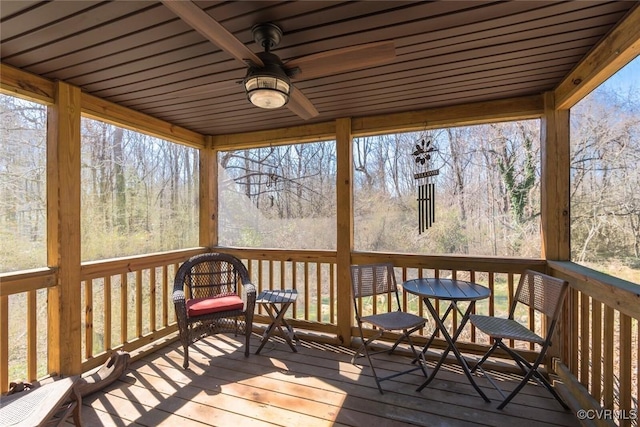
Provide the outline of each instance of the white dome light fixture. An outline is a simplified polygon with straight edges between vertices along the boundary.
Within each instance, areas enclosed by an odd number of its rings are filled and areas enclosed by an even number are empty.
[[[286,105],[289,99],[291,88],[290,79],[280,67],[276,64],[270,64],[265,61],[265,67],[260,69],[250,68],[244,80],[244,84],[247,97],[252,104],[258,107],[268,109],[275,109]],[[265,56],[264,54],[259,56]]]
[[[268,109],[274,109],[282,107],[288,103],[291,90],[291,85],[289,76],[285,71],[284,65],[277,55],[270,53],[270,50],[278,45],[282,38],[282,31],[276,24],[269,23],[255,25],[252,29],[255,42],[266,50],[256,55],[262,60],[264,66],[260,67],[252,63],[243,82],[248,100],[257,107]]]

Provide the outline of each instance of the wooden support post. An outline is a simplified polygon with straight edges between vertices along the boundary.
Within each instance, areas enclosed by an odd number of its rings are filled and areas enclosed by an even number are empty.
[[[353,222],[353,147],[351,129],[351,122],[349,118],[336,120],[337,184],[337,271],[337,314],[338,338],[344,345],[350,345],[351,340],[352,306],[350,276],[351,254],[354,243]]]
[[[50,373],[58,373],[62,375],[76,375],[81,373],[82,366],[81,341],[81,280],[80,269],[81,265],[80,238],[80,201],[81,137],[80,133],[81,111],[81,90],[64,82],[55,82],[55,101],[48,111],[47,174],[47,216],[48,266],[57,268],[57,286],[49,289],[48,302],[48,369]]]
[[[569,110],[559,110],[555,108],[553,92],[544,93],[545,113],[541,122],[541,169],[541,211],[542,233],[542,257],[549,260],[570,260],[570,152],[569,129]]]
[[[217,160],[218,150],[212,149],[212,136],[206,136],[205,148],[199,150],[199,198],[200,202],[199,229],[199,242],[200,246],[212,248],[218,245],[218,164]]]
[[[553,92],[546,92],[544,96],[544,115],[541,121],[541,228],[542,238],[541,257],[550,260],[570,260],[571,255],[570,248],[570,136],[569,109],[560,110],[555,108],[555,97]],[[553,345],[548,352],[549,357],[561,357],[563,345],[570,345],[561,339],[561,332],[567,333],[572,325],[560,324],[554,334]],[[565,303],[564,310],[570,309],[570,305]]]

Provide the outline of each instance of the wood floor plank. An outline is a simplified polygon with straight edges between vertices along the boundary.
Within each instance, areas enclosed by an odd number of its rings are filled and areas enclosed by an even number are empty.
[[[445,393],[440,393],[430,387],[421,393],[428,393],[428,397],[432,415],[437,415],[437,411],[433,404],[434,401],[441,401],[448,409],[443,409],[445,415],[450,409],[450,405],[454,403],[458,405],[458,410],[454,416],[462,416],[466,419],[479,419],[497,424],[504,420],[504,413],[510,411],[509,406],[505,411],[484,413],[482,411],[484,403],[468,383],[462,374],[451,374],[463,383],[456,384],[448,389],[444,381]],[[341,368],[330,367],[324,372],[318,361],[309,362],[312,356],[305,354],[305,350],[301,348],[299,353],[291,353],[288,349],[278,353],[276,358],[271,358],[266,362],[258,356],[258,360],[249,364],[243,365],[242,369],[254,369],[253,375],[259,375],[261,362],[267,366],[271,363],[282,363],[286,361],[290,368],[317,377],[338,379],[345,370],[359,370],[348,362],[342,362]],[[556,416],[552,411],[546,411],[541,415],[535,416],[539,411],[524,407],[517,410],[513,415],[524,420],[538,419],[545,424],[557,423]],[[237,362],[228,358],[238,357],[233,355],[223,356],[217,354],[215,363],[225,369],[231,369]],[[405,405],[420,405],[422,401],[418,398],[409,399],[405,396],[395,401],[388,403],[394,407]],[[402,384],[393,384],[400,381],[385,383],[385,388],[395,391],[400,395],[407,392],[406,382]],[[410,393],[424,380],[422,376],[415,375],[416,381],[409,386]],[[497,401],[502,400],[492,386],[487,385],[486,394],[494,393]],[[294,369],[295,358],[305,360]],[[372,377],[368,382],[371,386],[372,390],[376,390]],[[548,406],[549,399],[545,398],[542,407]],[[359,390],[352,390],[349,395],[357,394]],[[566,414],[562,413],[561,418],[566,418]],[[302,367],[309,363],[306,369]],[[488,411],[494,411],[489,406]],[[348,381],[355,381],[351,377]],[[465,393],[461,395],[461,388]],[[335,359],[331,362],[335,365]],[[555,405],[558,404],[552,400]]]
[[[418,394],[415,390],[425,379],[418,371],[383,382],[384,394],[379,393],[368,366],[350,364],[353,349],[302,341],[294,354],[282,340],[276,339],[268,343],[260,354],[244,358],[242,339],[230,335],[218,335],[203,340],[190,347],[190,369],[182,369],[183,356],[182,347],[175,343],[132,363],[127,373],[119,381],[83,401],[86,416],[97,425],[120,426],[126,425],[217,426],[411,426],[466,426],[541,425],[578,426],[578,421],[572,413],[564,411],[546,391],[535,385],[527,385],[518,397],[501,412],[496,409],[501,397],[485,378],[478,378],[477,382],[491,399],[491,403],[484,402],[455,365],[444,365],[431,384]],[[381,355],[383,368],[396,372],[410,366],[406,357]],[[501,387],[510,391],[515,385],[514,376],[497,374]],[[255,352],[260,339],[252,339],[251,350]]]

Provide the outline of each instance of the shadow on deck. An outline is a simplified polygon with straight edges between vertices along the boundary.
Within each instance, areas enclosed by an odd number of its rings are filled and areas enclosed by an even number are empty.
[[[575,426],[580,424],[572,412],[563,410],[548,392],[539,386],[530,383],[502,412],[496,409],[501,397],[485,377],[476,379],[492,402],[486,404],[472,387],[457,366],[445,364],[431,384],[419,393],[414,390],[425,380],[419,370],[383,383],[385,394],[380,396],[368,366],[353,366],[350,361],[353,349],[305,341],[298,344],[298,353],[293,353],[284,342],[277,338],[268,343],[257,357],[254,353],[259,342],[257,337],[252,340],[252,355],[246,360],[243,355],[241,339],[228,335],[219,335],[199,341],[190,351],[191,361],[189,370],[182,369],[182,348],[177,342],[133,363],[121,379],[102,391],[86,397],[84,401],[83,416],[86,425],[127,426],[134,425],[157,426],[287,426],[409,426],[475,426],[550,425]],[[410,359],[400,356],[387,356],[390,370],[401,370]],[[497,373],[500,385],[506,392],[517,384],[509,375]]]

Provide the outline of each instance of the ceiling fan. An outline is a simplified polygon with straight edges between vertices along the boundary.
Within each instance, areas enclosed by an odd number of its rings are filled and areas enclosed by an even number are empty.
[[[241,42],[212,17],[191,1],[162,0],[163,4],[190,26],[214,44],[248,67],[243,83],[248,98],[253,104],[262,108],[278,108],[284,106],[306,121],[320,114],[308,98],[299,90],[292,85],[290,81],[299,81],[321,77],[364,68],[388,62],[395,58],[395,45],[393,41],[376,42],[331,50],[293,59],[284,63],[270,50],[277,46],[283,37],[282,30],[274,23],[256,24],[252,29],[254,41],[265,50],[256,54]],[[220,82],[188,89],[175,94],[183,96],[217,91],[237,84],[238,80],[227,80]]]

